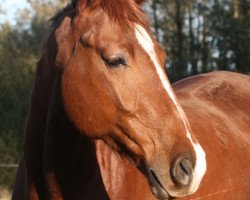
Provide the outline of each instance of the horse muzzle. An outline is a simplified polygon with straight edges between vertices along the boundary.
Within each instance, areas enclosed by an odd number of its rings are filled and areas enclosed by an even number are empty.
[[[162,161],[155,161],[152,165],[148,167],[148,171],[147,173],[151,188],[152,193],[159,199],[162,200],[167,200],[172,198],[173,197],[179,197],[189,195],[188,190],[189,187],[192,181],[194,174],[194,162],[191,156],[183,155],[176,158],[169,167],[165,167],[165,169],[162,169],[163,163],[162,165]]]

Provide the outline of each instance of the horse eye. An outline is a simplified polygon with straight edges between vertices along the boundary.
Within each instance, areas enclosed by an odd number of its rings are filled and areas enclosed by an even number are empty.
[[[117,57],[115,58],[105,59],[106,64],[111,67],[118,67],[126,65],[126,64],[125,60],[119,57]]]

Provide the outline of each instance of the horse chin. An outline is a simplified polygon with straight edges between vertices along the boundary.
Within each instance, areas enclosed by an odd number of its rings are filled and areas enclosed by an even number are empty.
[[[159,199],[160,200],[167,200],[172,199],[168,192],[164,189],[162,185],[156,176],[153,171],[149,170],[148,172],[148,176],[150,184],[151,191],[155,197]]]

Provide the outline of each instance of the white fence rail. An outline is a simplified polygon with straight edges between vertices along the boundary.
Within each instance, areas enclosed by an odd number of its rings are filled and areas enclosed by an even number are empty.
[[[0,168],[17,168],[18,166],[18,164],[0,164]]]

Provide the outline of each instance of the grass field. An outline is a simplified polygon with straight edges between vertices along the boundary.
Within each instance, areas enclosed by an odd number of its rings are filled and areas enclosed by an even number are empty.
[[[1,188],[0,189],[0,200],[10,200],[11,198],[11,194],[8,190]]]

